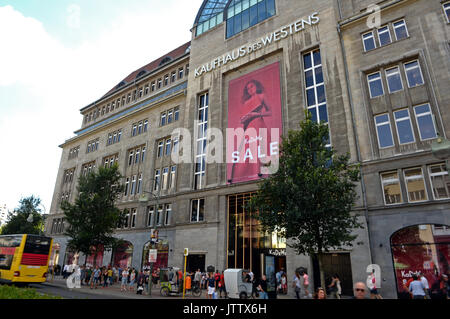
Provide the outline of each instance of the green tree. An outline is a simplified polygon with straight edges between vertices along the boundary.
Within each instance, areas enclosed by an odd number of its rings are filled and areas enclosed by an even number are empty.
[[[312,121],[310,115],[306,112],[306,119],[300,123],[300,130],[291,130],[283,140],[280,149],[279,170],[268,178],[261,181],[257,194],[249,201],[249,208],[255,212],[259,212],[254,216],[261,222],[262,231],[275,232],[287,239],[288,245],[296,250],[297,254],[307,254],[318,258],[320,271],[321,285],[325,286],[324,274],[322,264],[324,253],[347,246],[351,246],[357,236],[352,234],[355,229],[363,227],[351,211],[357,198],[356,183],[359,179],[359,165],[349,165],[349,155],[338,155],[331,147],[327,147],[329,140],[329,130],[326,124]]]
[[[19,207],[14,210],[13,212],[9,212],[8,217],[7,223],[2,227],[1,232],[2,235],[15,234],[31,234],[38,235],[42,232],[43,228],[44,219],[43,218],[41,206],[41,200],[39,197],[35,197],[32,194],[31,196],[23,198],[19,201]],[[30,218],[30,213],[32,217],[32,221]]]
[[[107,250],[118,246],[121,241],[113,236],[119,222],[123,217],[119,209],[115,207],[115,202],[119,197],[123,190],[123,186],[120,182],[122,177],[118,170],[118,164],[110,168],[101,167],[97,170],[85,176],[80,176],[78,187],[78,195],[73,205],[65,200],[60,206],[65,215],[65,219],[68,224],[64,234],[69,237],[68,244],[68,248],[75,251],[84,253],[86,256],[94,254],[100,246]],[[93,264],[96,265],[96,257]]]

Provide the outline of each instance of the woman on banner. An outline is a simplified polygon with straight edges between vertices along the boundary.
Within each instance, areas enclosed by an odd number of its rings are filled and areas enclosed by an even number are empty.
[[[271,109],[267,102],[263,86],[259,81],[252,79],[245,84],[242,99],[242,106],[240,110],[240,121],[244,130],[244,137],[240,143],[238,150],[239,154],[239,163],[234,163],[231,176],[232,180],[235,178],[246,177],[253,178],[261,175],[261,168],[260,155],[267,155],[267,146],[270,142],[267,136],[269,134],[267,125],[264,119],[272,116]],[[259,135],[262,133],[261,129],[266,129],[266,135]]]

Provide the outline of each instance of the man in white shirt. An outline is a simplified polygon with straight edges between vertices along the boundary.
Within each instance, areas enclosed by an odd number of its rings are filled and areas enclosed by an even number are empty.
[[[429,294],[429,284],[427,279],[422,272],[418,275],[420,276],[420,280],[422,283],[424,287],[424,289],[426,293],[426,298],[429,299],[430,299]]]

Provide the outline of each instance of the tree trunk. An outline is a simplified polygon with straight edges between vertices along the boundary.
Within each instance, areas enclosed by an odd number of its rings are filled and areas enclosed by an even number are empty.
[[[325,282],[325,275],[323,269],[323,255],[322,253],[318,253],[317,257],[318,257],[319,268],[320,274],[320,283],[322,288],[326,291]]]

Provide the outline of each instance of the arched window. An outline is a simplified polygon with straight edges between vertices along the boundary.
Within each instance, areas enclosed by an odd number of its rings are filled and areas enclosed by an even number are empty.
[[[141,70],[137,75],[136,78],[140,78],[141,77],[147,73],[145,70]]]
[[[124,269],[132,266],[133,245],[129,242],[124,242],[121,246],[114,249],[113,254],[113,266],[115,267]]]
[[[168,56],[164,58],[163,58],[160,63],[159,66],[160,64],[160,66],[165,64],[171,61],[172,59],[172,58]]]
[[[450,246],[450,227],[442,225],[424,224],[404,228],[394,233],[391,238],[391,246],[398,292],[400,299],[404,296],[409,297],[408,288],[413,276],[422,273],[428,282],[429,287],[433,292],[433,287],[439,283],[439,277],[443,274],[448,274],[450,270],[449,266],[450,258],[449,254]]]

